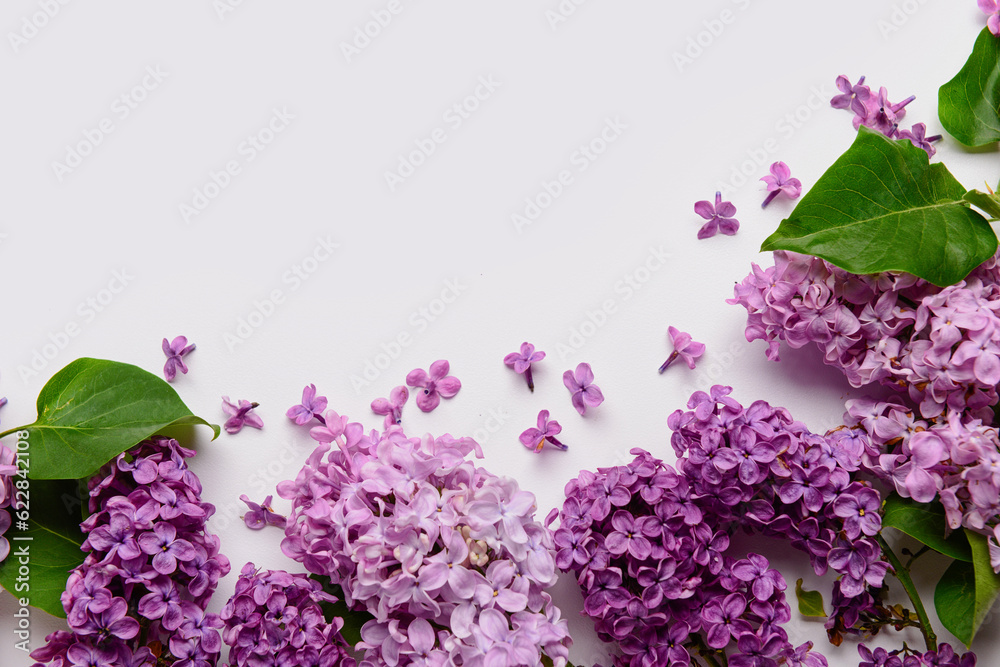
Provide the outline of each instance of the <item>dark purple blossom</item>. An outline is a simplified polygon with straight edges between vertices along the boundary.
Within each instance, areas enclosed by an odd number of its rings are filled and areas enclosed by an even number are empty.
[[[739,228],[739,221],[735,219],[736,207],[730,202],[722,200],[721,192],[716,192],[714,205],[706,200],[697,201],[694,206],[694,211],[707,221],[702,226],[697,235],[698,240],[712,237],[719,233],[730,236],[735,235]]]
[[[415,369],[406,375],[406,385],[422,390],[416,393],[416,402],[421,411],[428,412],[433,410],[439,405],[441,398],[451,398],[456,395],[461,388],[461,383],[456,377],[448,375],[451,366],[447,360],[439,360],[432,363],[428,373],[421,369]]]
[[[529,390],[533,392],[534,386],[531,368],[531,364],[543,360],[546,356],[544,351],[536,351],[534,345],[527,342],[522,342],[519,352],[514,352],[509,354],[504,357],[504,364],[510,367],[518,374],[523,374],[526,380]]]
[[[260,417],[252,412],[259,404],[255,402],[252,403],[244,399],[240,399],[237,406],[231,402],[228,396],[223,396],[223,411],[230,416],[227,420],[224,425],[225,430],[230,434],[236,434],[245,426],[260,429],[264,426]]]
[[[582,363],[577,366],[575,371],[565,371],[563,375],[563,382],[571,394],[571,400],[574,407],[581,415],[585,415],[587,406],[595,407],[603,403],[604,397],[599,387],[593,384],[594,375],[589,363]]]
[[[327,398],[323,396],[317,396],[317,390],[315,384],[311,384],[306,386],[303,390],[301,403],[288,409],[285,415],[296,424],[301,425],[305,424],[316,418],[320,417],[327,407]]]

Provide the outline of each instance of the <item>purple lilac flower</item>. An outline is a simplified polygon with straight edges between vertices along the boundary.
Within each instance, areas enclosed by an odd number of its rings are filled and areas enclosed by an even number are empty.
[[[204,610],[220,578],[229,571],[229,562],[219,551],[219,540],[205,531],[206,524],[215,507],[201,501],[201,483],[184,461],[195,453],[170,439],[156,438],[143,442],[106,465],[90,482],[89,516],[80,526],[86,536],[82,548],[88,553],[82,565],[70,572],[61,600],[71,630],[48,636],[47,645],[31,653],[33,659],[59,667],[77,663],[129,667],[148,667],[154,660],[148,648],[137,646],[141,621],[143,641],[163,645],[163,659],[184,667],[216,665],[219,647],[218,617]]]
[[[372,411],[380,415],[384,415],[384,428],[388,428],[393,425],[401,424],[401,412],[403,407],[407,401],[409,396],[409,390],[404,386],[397,386],[391,391],[388,399],[380,398],[374,400],[371,404]]]
[[[0,562],[6,559],[10,551],[10,544],[4,535],[10,527],[12,523],[10,515],[6,509],[0,509]]]
[[[707,221],[703,224],[698,233],[697,238],[704,239],[712,237],[719,233],[730,236],[735,235],[739,228],[739,221],[733,217],[736,213],[736,208],[731,202],[723,201],[721,192],[716,192],[714,205],[706,200],[697,201],[694,206],[694,211]]]
[[[268,525],[274,526],[284,529],[286,522],[286,518],[274,512],[270,505],[272,501],[272,496],[268,495],[261,505],[253,502],[243,493],[239,499],[246,504],[250,510],[242,517],[247,527],[257,531]]]
[[[186,336],[176,336],[171,342],[165,337],[162,342],[162,349],[167,358],[163,370],[165,379],[169,382],[173,381],[178,370],[185,374],[189,371],[182,358],[196,349],[195,344],[188,344]]]
[[[599,387],[593,384],[594,375],[589,363],[582,363],[577,366],[575,371],[565,371],[563,375],[563,382],[571,394],[571,400],[574,407],[581,415],[585,415],[587,406],[595,407],[603,403],[604,397]]]
[[[406,375],[406,385],[423,390],[416,394],[416,403],[423,412],[430,412],[438,406],[441,398],[451,398],[456,395],[461,388],[461,383],[456,377],[448,375],[450,368],[448,360],[438,360],[431,364],[428,373],[421,369],[415,369]]]
[[[337,599],[323,591],[319,583],[303,574],[290,574],[284,571],[259,570],[251,563],[247,563],[242,570],[233,595],[225,605],[220,615],[219,625],[224,625],[223,639],[230,648],[230,664],[234,667],[255,667],[262,664],[290,665],[321,664],[330,667],[355,667],[356,661],[350,656],[348,646],[340,633],[344,621],[336,616],[329,624],[325,620],[320,605]],[[213,641],[219,634],[183,625],[180,636],[204,640],[206,634]]]
[[[860,77],[856,84],[852,85],[846,76],[841,75],[836,78],[836,86],[841,92],[841,94],[833,97],[830,103],[833,108],[842,109],[850,109],[855,96],[867,97],[870,91],[864,84],[865,76]]]
[[[933,144],[942,139],[942,135],[926,136],[926,125],[923,123],[916,123],[908,130],[900,130],[897,134],[898,139],[909,139],[913,145],[924,150],[932,158],[936,153],[936,149]]]
[[[541,451],[546,441],[558,448],[565,451],[569,448],[554,437],[560,433],[562,428],[556,420],[549,420],[549,410],[543,410],[539,412],[537,419],[537,428],[528,428],[521,434],[519,438],[522,444],[529,449],[537,453]]]
[[[306,386],[303,390],[301,403],[288,409],[286,416],[299,426],[307,423],[313,419],[318,417],[326,410],[327,404],[327,398],[323,396],[317,396],[317,390],[315,384],[311,384]]]
[[[791,176],[790,168],[783,162],[779,161],[774,163],[770,166],[770,174],[763,177],[760,180],[764,181],[767,186],[768,195],[764,200],[760,207],[765,208],[774,198],[783,193],[791,199],[795,199],[799,197],[802,189],[802,185],[800,180]]]
[[[992,34],[1000,36],[1000,2],[997,0],[978,0],[979,7],[985,14],[989,15],[987,22],[987,26]]]
[[[670,364],[679,357],[688,365],[690,369],[694,369],[696,360],[704,354],[705,350],[705,344],[693,341],[691,335],[680,331],[672,326],[668,326],[668,334],[674,349],[665,362],[659,367],[658,372],[662,374]]]
[[[323,441],[294,479],[278,484],[278,494],[293,501],[282,544],[282,552],[341,587],[355,608],[369,611],[375,618],[364,625],[358,650],[364,652],[364,664],[426,665],[469,664],[486,656],[499,664],[539,664],[542,653],[564,665],[569,647],[568,627],[546,591],[555,581],[555,547],[551,533],[533,519],[537,501],[510,479],[497,477],[474,465],[467,455],[483,456],[480,446],[471,438],[409,438],[395,424],[383,432],[371,431],[338,417],[337,447]]]
[[[230,416],[227,420],[224,425],[225,430],[230,434],[235,434],[241,431],[244,426],[248,426],[259,429],[263,428],[263,423],[260,417],[252,412],[260,404],[242,399],[238,400],[238,405],[234,405],[230,400],[228,396],[223,396],[223,411]]]
[[[514,352],[509,354],[504,357],[504,364],[512,368],[516,373],[524,375],[529,389],[533,393],[534,387],[531,368],[531,364],[543,360],[546,356],[544,351],[536,351],[533,344],[526,342],[522,342],[519,352]]]

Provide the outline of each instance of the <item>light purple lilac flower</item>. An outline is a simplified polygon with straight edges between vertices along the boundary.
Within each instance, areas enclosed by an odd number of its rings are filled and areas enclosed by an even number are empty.
[[[563,382],[571,394],[571,401],[574,407],[581,415],[585,415],[587,406],[594,407],[598,406],[604,401],[604,397],[599,387],[593,384],[594,376],[590,363],[579,363],[574,371],[566,370],[563,375]]]
[[[562,427],[556,420],[549,420],[549,410],[541,410],[537,417],[537,428],[533,427],[525,430],[519,437],[520,442],[527,448],[536,453],[541,452],[546,441],[558,448],[565,451],[568,447],[559,441],[555,436],[561,433]]]
[[[422,411],[429,412],[435,409],[439,404],[441,398],[451,398],[456,395],[461,388],[461,383],[456,377],[448,375],[451,366],[447,360],[439,360],[432,363],[428,372],[421,369],[415,369],[406,375],[406,385],[423,390],[416,393],[416,403]]]
[[[546,355],[544,351],[536,351],[534,345],[527,342],[522,342],[519,352],[514,352],[509,354],[504,357],[504,364],[512,368],[516,373],[524,375],[530,392],[533,392],[534,386],[531,368],[531,364],[543,360]]]
[[[739,228],[739,221],[735,219],[736,207],[730,202],[722,200],[721,192],[716,192],[714,205],[706,200],[697,201],[694,206],[694,211],[707,221],[702,226],[697,235],[698,240],[712,237],[719,233],[730,236],[735,235]]]
[[[178,370],[186,375],[188,368],[182,358],[196,349],[195,344],[188,344],[187,338],[182,335],[175,337],[171,342],[165,337],[162,342],[162,349],[167,358],[163,370],[165,379],[171,383],[175,378]]]
[[[313,419],[318,417],[326,410],[327,404],[327,398],[323,396],[317,396],[317,390],[315,384],[311,384],[306,386],[303,390],[301,403],[288,409],[286,416],[296,424],[301,425],[305,424]]]
[[[795,199],[799,197],[802,189],[802,185],[800,180],[791,176],[790,168],[782,161],[774,162],[770,167],[770,174],[763,177],[760,180],[764,181],[767,186],[768,195],[764,200],[760,207],[765,208],[774,198],[783,193],[791,199]]]
[[[286,518],[274,512],[271,506],[272,500],[272,496],[268,495],[263,502],[259,504],[252,502],[246,494],[242,494],[239,499],[248,506],[249,511],[242,517],[246,526],[251,529],[255,530],[259,530],[269,525],[278,527],[284,529],[286,522]]]
[[[388,399],[382,398],[375,399],[371,404],[372,411],[385,417],[383,427],[388,428],[393,425],[401,424],[401,412],[403,407],[407,401],[409,396],[409,390],[404,386],[397,386],[390,393]]]
[[[260,404],[242,399],[238,400],[238,405],[233,404],[230,400],[228,396],[223,396],[223,411],[230,416],[227,420],[224,425],[225,430],[230,434],[235,434],[241,431],[244,426],[260,429],[264,426],[260,417],[252,412]]]
[[[690,369],[694,369],[696,360],[704,354],[705,350],[705,344],[693,341],[691,335],[685,332],[682,332],[672,326],[668,326],[668,334],[674,349],[665,362],[659,367],[658,372],[662,374],[670,364],[679,357],[688,365]]]
[[[987,26],[991,33],[1000,37],[1000,2],[997,0],[978,0],[979,7],[985,14],[989,15],[987,21]]]

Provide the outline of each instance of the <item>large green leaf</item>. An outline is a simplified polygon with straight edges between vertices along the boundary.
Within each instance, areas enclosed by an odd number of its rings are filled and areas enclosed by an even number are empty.
[[[1000,38],[990,33],[985,27],[977,39],[972,53],[966,63],[955,77],[939,89],[939,117],[944,128],[961,143],[967,146],[982,146],[1000,140]]]
[[[994,573],[990,563],[989,550],[986,537],[966,529],[965,533],[971,549],[972,563],[956,561],[947,569],[936,587],[934,597],[936,611],[943,625],[969,647],[1000,592],[1000,577]]]
[[[934,550],[955,559],[967,562],[972,562],[972,553],[967,539],[961,531],[955,531],[946,539],[946,519],[943,506],[938,502],[926,504],[903,498],[893,492],[887,498],[883,507],[882,527],[892,527],[908,535]]]
[[[42,389],[37,400],[38,419],[32,424],[21,428],[29,431],[30,475],[32,479],[75,479],[89,476],[114,457],[146,438],[170,426],[201,424],[210,426],[217,438],[220,429],[191,413],[171,386],[162,379],[135,366],[118,362],[87,358],[82,358],[72,362],[53,376]]]
[[[10,540],[11,551],[7,559],[0,564],[0,585],[20,600],[25,598],[28,604],[58,617],[66,617],[59,597],[65,589],[69,571],[83,562],[85,554],[80,548],[84,538],[79,526],[80,518],[77,480],[27,480],[28,485],[17,498],[26,502],[26,507],[11,512],[14,523],[5,536]],[[27,531],[20,526],[20,517],[26,517]]]
[[[786,250],[819,256],[852,273],[863,274],[890,271],[908,272],[941,286],[955,284],[996,251],[998,238],[984,217],[970,208],[964,198],[967,191],[942,164],[930,164],[926,152],[907,141],[894,141],[862,126],[853,145],[830,167],[773,234],[764,241],[761,251]]]

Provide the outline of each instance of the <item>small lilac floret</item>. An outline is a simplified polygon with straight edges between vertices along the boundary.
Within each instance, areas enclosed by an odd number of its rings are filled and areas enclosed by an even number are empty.
[[[534,345],[527,342],[522,342],[519,352],[510,353],[504,357],[504,364],[512,368],[516,373],[524,375],[530,392],[533,392],[534,386],[531,368],[532,363],[540,361],[544,359],[546,355],[544,351],[536,351]]]
[[[697,236],[698,240],[712,237],[719,233],[730,236],[735,235],[739,228],[739,221],[735,218],[736,210],[735,206],[730,202],[722,200],[721,192],[716,192],[714,205],[705,199],[695,203],[694,210],[698,215],[707,220],[700,229]]]
[[[694,342],[690,334],[680,331],[672,326],[668,326],[668,334],[674,349],[665,362],[659,367],[658,372],[662,374],[670,364],[679,357],[688,365],[690,369],[694,369],[696,360],[704,354],[706,348],[704,343]]]
[[[590,363],[579,363],[574,371],[566,370],[563,375],[564,384],[571,393],[571,402],[580,415],[585,415],[587,406],[595,407],[603,403],[604,397],[599,387],[593,383],[594,375]]]
[[[255,402],[252,403],[244,399],[240,399],[237,406],[231,402],[228,396],[223,396],[223,409],[226,414],[231,415],[224,425],[225,430],[230,434],[235,434],[241,431],[244,426],[248,426],[259,429],[263,428],[263,423],[260,417],[252,412],[259,404]]]
[[[783,161],[777,161],[770,166],[770,174],[763,177],[760,180],[764,181],[767,186],[768,195],[760,206],[764,209],[774,198],[783,193],[791,199],[795,199],[799,197],[802,189],[802,185],[800,180],[791,176],[790,168]]]
[[[195,344],[188,344],[187,338],[182,335],[175,337],[171,342],[165,337],[162,342],[162,349],[167,358],[163,370],[165,379],[171,383],[175,378],[178,370],[182,373],[187,374],[188,368],[182,358],[197,348]]]

